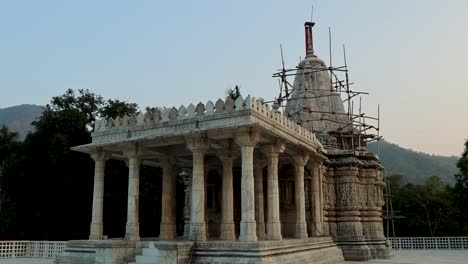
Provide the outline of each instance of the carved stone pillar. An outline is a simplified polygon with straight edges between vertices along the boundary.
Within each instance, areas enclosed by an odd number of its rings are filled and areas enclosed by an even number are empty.
[[[108,157],[104,151],[100,148],[95,151],[91,156],[95,162],[94,182],[93,197],[92,219],[90,227],[90,231],[89,240],[101,240],[103,237],[103,204],[104,186],[105,164]]]
[[[359,169],[355,164],[343,162],[340,166],[335,169],[336,190],[336,210],[337,232],[337,242],[341,247],[344,256],[346,260],[360,261],[371,259],[371,252],[369,247],[364,243],[365,239],[363,232],[363,228],[360,217],[360,210],[361,206],[359,200],[360,192]]]
[[[280,143],[275,144],[271,144],[263,146],[262,150],[264,154],[267,158],[268,168],[268,174],[267,178],[268,186],[267,195],[268,199],[267,204],[268,215],[267,228],[267,239],[272,240],[282,240],[280,217],[279,206],[279,199],[278,176],[278,159],[279,153],[284,152],[284,145]]]
[[[161,211],[160,233],[159,240],[173,240],[177,238],[176,231],[176,179],[177,181],[176,174],[175,161],[174,157],[169,156],[165,156],[160,159],[163,170],[162,188]]]
[[[124,154],[128,160],[129,175],[128,192],[127,218],[125,238],[128,240],[140,240],[139,231],[139,178],[141,159],[141,154],[139,150],[138,145],[133,145],[124,150]]]
[[[309,156],[304,154],[300,155],[293,156],[293,162],[295,173],[295,192],[296,214],[296,228],[295,237],[303,239],[303,238],[307,238],[307,229],[305,213],[305,203],[304,180],[304,167],[308,160]]]
[[[184,210],[183,208],[184,216],[184,233],[183,235],[184,239],[189,239],[190,229],[190,214],[191,186],[191,182],[192,176],[185,170],[183,170],[180,175],[184,184]]]
[[[322,204],[321,194],[322,176],[321,178],[322,171],[320,167],[321,163],[314,161],[314,163],[308,165],[308,168],[311,173],[311,180],[310,184],[311,196],[311,228],[310,228],[312,237],[317,237],[323,235],[322,222],[322,213],[323,215]]]
[[[219,154],[220,160],[221,158],[223,168],[222,189],[222,195],[221,218],[221,223],[220,240],[235,240],[235,228],[233,218],[233,170],[233,160],[232,155]]]
[[[255,214],[255,197],[254,188],[253,165],[253,157],[254,147],[259,139],[258,134],[254,131],[246,131],[236,135],[235,139],[236,143],[241,147],[242,163],[241,190],[241,217],[239,241],[257,241]]]
[[[265,227],[264,212],[264,205],[263,182],[263,169],[266,165],[266,161],[257,161],[254,166],[255,194],[255,206],[256,204],[255,216],[257,224],[257,235],[259,240],[264,240],[266,237]]]
[[[205,187],[204,164],[204,157],[205,153],[208,148],[208,145],[205,138],[201,136],[195,136],[186,139],[188,148],[193,152],[193,165],[192,182],[191,199],[190,240],[200,240],[205,241],[207,237],[206,234],[205,209]]]

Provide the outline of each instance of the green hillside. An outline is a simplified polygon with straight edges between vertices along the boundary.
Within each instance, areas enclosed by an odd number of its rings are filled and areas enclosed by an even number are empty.
[[[448,183],[454,183],[455,181],[454,175],[457,173],[456,163],[459,157],[451,156],[444,156],[432,155],[403,148],[395,144],[384,141],[380,141],[380,158],[382,163],[385,168],[385,175],[398,174],[402,175],[405,182],[410,182],[419,184],[423,183],[425,179],[431,176],[438,176]],[[369,145],[369,151],[377,154],[377,143],[374,142]]]

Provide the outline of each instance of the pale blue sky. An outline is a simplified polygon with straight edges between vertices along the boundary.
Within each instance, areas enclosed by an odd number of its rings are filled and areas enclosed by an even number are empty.
[[[293,68],[304,53],[303,22],[309,19],[311,6],[314,2],[316,53],[328,61],[328,26],[332,27],[335,64],[341,64],[341,44],[346,44],[351,77],[357,89],[370,91],[371,95],[364,98],[366,113],[375,114],[378,102],[381,106],[383,136],[388,140],[416,150],[445,155],[460,155],[464,140],[468,135],[468,1],[460,0],[435,1],[423,0],[377,1],[373,0],[333,1],[328,0],[302,1],[66,1],[0,1],[0,108],[26,103],[47,104],[52,96],[60,95],[68,88],[87,88],[108,98],[118,98],[138,103],[142,109],[146,106],[169,106],[216,99],[224,95],[225,90],[239,83],[243,93],[271,99],[277,94],[277,83],[270,75],[280,67],[279,44],[283,45],[287,65]]]

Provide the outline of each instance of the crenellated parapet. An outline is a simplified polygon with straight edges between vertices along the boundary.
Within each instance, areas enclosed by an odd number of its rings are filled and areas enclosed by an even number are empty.
[[[294,137],[296,141],[315,146],[322,150],[322,145],[317,139],[314,133],[297,124],[295,121],[285,116],[277,110],[273,109],[263,101],[249,95],[245,99],[241,96],[234,100],[230,98],[224,99],[218,99],[214,104],[211,100],[205,104],[201,102],[186,106],[163,108],[155,108],[144,112],[112,118],[96,120],[93,136],[93,143],[104,143],[108,141],[137,138],[143,136],[182,133],[189,131],[208,129],[216,127],[224,127],[244,125],[251,125],[255,123],[263,124],[265,128],[276,133],[280,133],[287,137]],[[142,132],[156,129],[153,134]]]

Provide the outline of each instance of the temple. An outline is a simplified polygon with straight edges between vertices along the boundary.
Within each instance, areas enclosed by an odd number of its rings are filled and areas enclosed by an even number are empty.
[[[312,23],[306,23],[306,44],[307,56],[299,63],[293,91],[283,111],[251,96],[221,99],[193,105],[149,110],[144,113],[96,121],[91,143],[72,148],[73,150],[89,154],[95,162],[93,203],[89,240],[69,241],[63,255],[56,258],[56,263],[300,263],[340,263],[346,260],[364,261],[377,258],[390,258],[391,252],[383,234],[382,216],[383,194],[382,167],[377,156],[367,152],[366,142],[359,138],[353,139],[355,127],[349,126],[345,130],[350,137],[340,136],[338,124],[349,122],[339,93],[333,91],[328,73],[307,70],[326,66],[313,52]],[[104,173],[107,159],[124,160],[128,166],[127,219],[124,238],[107,239],[103,231]],[[146,216],[139,214],[139,171],[142,164],[162,168],[161,220],[158,238],[141,238],[139,232],[139,219]],[[180,210],[184,212],[185,223],[182,230],[176,230],[176,212]],[[175,192],[178,178],[184,183],[184,193]],[[176,206],[176,198],[185,200],[184,209]],[[362,140],[356,148],[351,140]]]

